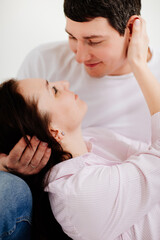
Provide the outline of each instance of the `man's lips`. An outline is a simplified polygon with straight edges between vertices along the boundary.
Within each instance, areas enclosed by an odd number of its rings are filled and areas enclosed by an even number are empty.
[[[85,66],[88,67],[92,68],[98,65],[99,64],[101,63],[99,62],[97,63],[85,63]]]

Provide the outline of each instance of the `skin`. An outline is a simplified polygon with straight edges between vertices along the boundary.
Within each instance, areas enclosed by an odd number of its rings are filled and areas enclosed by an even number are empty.
[[[58,83],[49,83],[50,92],[48,94],[48,89],[46,89],[46,81],[41,79],[37,80],[34,79],[34,81],[30,80],[24,80],[20,82],[21,91],[24,97],[28,97],[33,98],[33,96],[39,99],[39,107],[41,111],[51,111],[50,114],[60,116],[58,109],[62,107],[64,112],[66,110],[67,117],[66,122],[59,122],[59,117],[55,118],[51,125],[50,130],[52,133],[67,151],[69,151],[75,156],[83,154],[87,152],[87,150],[82,137],[80,129],[81,121],[85,115],[86,107],[83,101],[79,100],[80,102],[75,101],[75,95],[67,89],[69,88],[68,82]],[[147,64],[148,54],[148,44],[149,40],[146,31],[146,26],[145,21],[139,17],[140,21],[137,25],[137,20],[132,22],[133,26],[133,33],[129,40],[130,40],[127,54],[127,58],[133,72],[134,73],[148,104],[152,116],[156,112],[160,111],[158,102],[160,102],[159,96],[160,88],[159,84],[152,74],[148,68]],[[72,127],[70,129],[70,121],[73,121],[73,115],[69,113],[67,106],[68,104],[72,110],[72,111],[79,112]],[[37,171],[45,162],[47,158],[41,162],[37,162],[32,159],[32,164],[35,163],[37,164]],[[62,136],[60,129],[66,130],[66,136]],[[59,93],[53,89],[54,85],[58,89]],[[35,142],[39,140],[33,138],[31,140],[34,144],[33,139]],[[20,142],[17,146],[24,143],[21,139]],[[57,123],[55,125],[55,119],[57,119]],[[33,81],[35,85],[33,89]],[[40,144],[41,148],[44,144]],[[11,150],[11,155],[14,156],[12,152]],[[75,102],[77,102],[77,106],[76,107]],[[68,99],[66,102],[66,97]],[[16,162],[13,163],[16,165]],[[36,149],[36,143],[35,146]]]
[[[127,57],[128,47],[130,44],[131,36],[129,26],[134,24],[133,23],[137,16],[132,16],[129,20],[126,28],[124,36],[120,36],[118,32],[110,26],[107,20],[101,17],[93,19],[92,21],[88,22],[78,23],[66,18],[66,30],[69,35],[69,44],[71,49],[75,54],[76,61],[84,65],[87,72],[90,76],[95,77],[102,77],[106,75],[119,75],[126,74],[131,72],[131,68]],[[46,145],[35,138],[30,141],[34,146],[35,151],[34,154],[27,149],[25,149],[25,144],[21,144],[25,141],[22,140],[18,143],[8,156],[0,153],[0,170],[7,171],[5,167],[12,168],[16,171],[26,174],[32,174],[36,173],[43,168],[44,164],[49,160],[51,150],[47,149]],[[32,163],[36,163],[36,168],[32,169],[28,167],[28,162]],[[152,56],[150,51],[148,51],[147,56],[148,62]],[[16,165],[13,159],[13,155],[16,160]]]
[[[128,60],[132,69],[133,72],[140,87],[146,100],[151,115],[153,115],[158,112],[160,112],[160,84],[150,70],[147,64],[147,52],[149,40],[146,31],[146,22],[141,18],[138,19],[140,20],[136,20],[133,27],[133,34],[128,52]]]
[[[88,22],[76,22],[66,17],[66,31],[69,36],[69,44],[71,49],[75,54],[75,58],[78,63],[83,64],[85,68],[87,73],[92,77],[102,77],[106,75],[121,75],[126,74],[132,72],[128,61],[127,56],[128,47],[130,39],[130,33],[129,26],[133,24],[133,20],[138,16],[132,16],[127,24],[124,36],[120,36],[120,35],[109,23],[106,19],[102,17],[98,17]]]
[[[47,144],[39,141],[35,136],[31,140],[29,137],[32,148],[33,149],[27,148],[26,147],[26,143],[24,139],[22,137],[19,141],[11,151],[9,155],[1,154],[0,165],[0,170],[8,172],[9,171],[14,170],[14,171],[24,175],[30,175],[38,173],[47,163],[49,159],[51,153],[51,149],[47,148]],[[35,151],[38,147],[39,151]],[[31,166],[30,162],[31,163],[33,164]]]
[[[69,134],[74,131],[81,126],[81,123],[87,109],[86,103],[85,103],[75,94],[69,90],[69,85],[64,87],[62,83],[53,83],[43,79],[25,79],[18,82],[19,88],[22,95],[27,99],[34,99],[32,98],[38,99],[38,108],[40,112],[49,113],[51,120],[51,124],[50,128],[56,130],[56,128]]]
[[[4,154],[0,154],[0,170],[8,172],[9,171],[14,170],[14,172],[17,172],[24,175],[30,175],[38,173],[47,163],[50,157],[51,153],[51,149],[47,148],[47,144],[41,141],[35,137],[33,137],[30,141],[32,148],[26,148],[26,144],[23,138],[18,142],[8,155]],[[64,81],[61,81],[56,84],[59,84],[63,86],[63,88],[67,88],[69,87],[68,82]]]
[[[106,19],[101,17],[99,17],[87,22],[76,22],[66,17],[66,31],[69,35],[69,44],[71,49],[75,54],[76,61],[84,65],[87,72],[90,76],[95,77],[102,77],[106,75],[120,75],[125,74],[130,72],[131,70],[126,58],[126,54],[129,38],[128,30],[127,32],[126,30],[124,36],[120,36],[118,32],[113,28],[110,25]]]
[[[71,152],[73,156],[81,155],[87,152],[87,148],[82,136],[81,128],[81,124],[85,114],[87,110],[87,106],[85,102],[81,100],[78,96],[69,90],[69,84],[64,85],[63,83],[50,83],[46,80],[42,79],[25,79],[18,82],[19,90],[25,99],[36,99],[38,103],[38,108],[41,113],[47,113],[50,117],[50,121],[49,130],[52,135],[62,146],[64,150]],[[65,136],[61,133],[64,132]]]

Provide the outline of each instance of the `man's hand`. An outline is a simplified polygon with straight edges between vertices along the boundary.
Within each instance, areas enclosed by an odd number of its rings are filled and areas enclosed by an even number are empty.
[[[47,148],[47,144],[39,141],[36,137],[32,137],[30,141],[32,148],[27,146],[26,142],[25,141],[22,137],[19,141],[11,151],[9,154],[10,155],[0,154],[0,170],[4,171],[13,172],[14,172],[25,175],[29,175],[38,173],[47,163],[50,157],[51,153],[51,149]]]

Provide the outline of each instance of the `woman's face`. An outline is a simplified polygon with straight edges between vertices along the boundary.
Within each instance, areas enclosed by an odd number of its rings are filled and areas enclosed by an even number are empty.
[[[69,84],[67,81],[53,82],[51,83],[46,80],[42,79],[25,79],[18,82],[20,93],[26,98],[38,100],[38,109],[43,113],[48,113],[51,117],[51,121],[52,127],[58,128],[65,132],[69,132],[74,131],[81,126],[81,123],[87,109],[86,103],[79,98],[79,97],[69,90]]]

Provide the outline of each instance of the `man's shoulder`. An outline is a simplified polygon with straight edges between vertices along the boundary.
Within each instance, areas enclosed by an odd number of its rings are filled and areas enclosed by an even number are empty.
[[[71,81],[71,79],[75,80],[75,76],[79,76],[82,70],[83,70],[83,66],[76,62],[74,54],[71,50],[67,41],[63,41],[59,42],[53,42],[42,44],[31,50],[24,60],[19,71],[17,75],[18,79],[29,78],[27,77],[34,78],[41,78],[48,79],[48,81],[56,81],[64,79]]]
[[[35,48],[30,52],[32,53],[36,53],[42,55],[49,55],[51,54],[52,56],[57,54],[72,54],[71,49],[70,51],[69,45],[67,41],[61,41],[57,42],[51,42],[43,44],[40,45]]]

